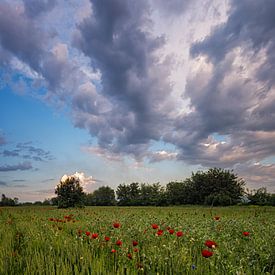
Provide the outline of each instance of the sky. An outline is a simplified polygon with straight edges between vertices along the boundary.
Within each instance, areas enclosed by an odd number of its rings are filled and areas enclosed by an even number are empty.
[[[80,174],[87,193],[106,185],[115,189],[119,184],[135,182],[166,184],[170,181],[183,180],[194,172],[215,167],[233,170],[239,177],[244,179],[248,188],[253,189],[264,187],[270,192],[275,191],[275,1],[241,0],[85,0],[0,0],[0,192],[11,197],[18,197],[20,201],[34,201],[52,197],[56,186],[63,175]]]

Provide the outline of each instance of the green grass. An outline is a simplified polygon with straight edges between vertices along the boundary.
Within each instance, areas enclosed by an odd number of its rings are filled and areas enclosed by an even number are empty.
[[[6,275],[11,274],[21,275],[44,274],[161,274],[275,274],[275,208],[269,207],[243,207],[211,208],[191,207],[89,207],[82,209],[59,210],[53,207],[32,207],[0,208],[0,274]],[[207,239],[214,240],[217,244],[216,248],[207,248],[204,244]],[[214,252],[212,257],[204,258],[200,252],[204,249]],[[66,222],[50,221],[50,218],[65,220],[64,216],[73,215],[72,219]],[[159,230],[152,228],[154,222],[164,231],[160,237],[155,233]],[[99,234],[98,238],[94,239],[86,236],[86,231]],[[112,227],[114,222],[120,222],[121,228]],[[185,234],[181,237],[175,236],[177,231],[181,231]],[[174,229],[175,234],[169,234],[167,227]],[[120,247],[115,244],[118,239],[124,243]],[[243,236],[243,231],[249,231],[249,236]],[[138,245],[134,247],[132,243],[133,239],[137,241]],[[111,241],[105,241],[104,236],[109,236]],[[215,221],[214,216],[219,216],[221,220]],[[130,252],[132,259],[127,256]],[[116,252],[112,253],[113,248]]]

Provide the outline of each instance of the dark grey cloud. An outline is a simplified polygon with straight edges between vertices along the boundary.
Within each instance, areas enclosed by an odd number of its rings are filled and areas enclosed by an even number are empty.
[[[41,148],[36,147],[32,145],[32,142],[26,142],[24,143],[19,143],[16,145],[16,149],[8,150],[3,150],[0,154],[4,157],[14,157],[38,161],[46,161],[53,160],[54,158],[50,151],[46,151]]]
[[[251,160],[260,161],[275,154],[275,145],[274,141],[275,133],[275,103],[274,74],[275,66],[274,59],[275,42],[274,38],[275,30],[275,1],[237,1],[233,0],[231,5],[227,22],[217,27],[205,38],[201,41],[193,44],[190,51],[191,55],[201,66],[196,72],[188,78],[184,97],[190,100],[190,112],[177,118],[174,124],[177,131],[166,134],[165,139],[178,146],[181,151],[179,158],[188,162],[208,166],[232,167],[238,163],[247,163]],[[223,142],[219,141],[219,137],[224,138]],[[206,56],[206,61],[202,58]],[[270,73],[268,75],[266,67]]]
[[[17,150],[15,151],[19,151],[24,159],[31,159],[37,161],[44,161],[53,160],[54,158],[52,155],[50,151],[46,151],[41,148],[35,147],[33,146],[31,142],[26,142],[24,143],[18,143],[16,146]]]
[[[14,165],[1,165],[0,168],[0,172],[19,171],[18,170],[22,171],[27,170],[29,170],[33,168],[31,163],[29,162],[21,162],[23,163],[19,163]]]
[[[203,40],[193,43],[190,50],[190,62],[203,65],[189,75],[184,90],[183,98],[188,100],[190,109],[188,113],[180,109],[169,77],[174,65],[173,57],[165,56],[166,37],[154,35],[153,14],[156,9],[167,16],[182,15],[189,9],[194,9],[193,1],[179,1],[91,0],[92,12],[89,16],[83,16],[75,31],[72,46],[58,37],[61,33],[43,26],[46,13],[55,11],[57,0],[24,0],[24,9],[18,9],[7,1],[0,2],[0,63],[9,71],[15,58],[31,68],[41,80],[47,91],[46,100],[70,107],[73,122],[76,127],[87,129],[91,135],[97,138],[98,145],[88,151],[111,160],[121,160],[124,155],[134,156],[138,161],[144,159],[154,162],[169,159],[207,166],[234,167],[242,163],[249,165],[251,159],[258,161],[274,155],[275,103],[274,74],[275,70],[275,50],[274,30],[275,6],[274,1],[231,0],[228,15],[228,20],[214,29]],[[27,160],[43,161],[53,159],[51,153],[35,146],[31,143],[19,143],[16,148],[2,151],[0,155],[8,157],[20,157]],[[177,150],[151,152],[150,147],[154,141],[161,141],[175,146]],[[93,79],[82,71],[100,73],[98,79]],[[203,9],[211,7],[211,1],[203,1]],[[91,63],[85,63],[86,68],[82,68],[77,59],[82,63],[83,58]],[[4,136],[0,134],[0,145],[5,143]],[[15,168],[11,166],[0,166],[5,170]],[[182,44],[187,45],[191,35]]]
[[[11,6],[4,2],[0,4],[0,43],[3,51],[13,54],[21,60],[29,64],[32,69],[37,70],[41,67],[41,59],[44,54],[44,46],[46,43],[46,38],[40,30],[22,13]],[[1,55],[0,59],[4,58]]]
[[[48,30],[44,28],[42,22],[36,18],[39,14],[49,12],[55,5],[56,1],[49,0],[45,1],[41,1],[25,0],[25,10],[17,8],[9,3],[5,2],[0,3],[0,62],[5,66],[7,71],[11,70],[12,62],[15,57],[32,70],[39,76],[39,81],[33,81],[32,89],[39,83],[38,87],[48,88],[48,97],[55,97],[55,99],[60,99],[64,83],[67,82],[67,92],[70,84],[74,83],[77,72],[77,68],[65,58],[61,58],[58,54],[62,53],[62,49],[57,50],[60,44],[53,46],[51,42],[56,37],[57,33],[55,29]],[[71,75],[71,81],[66,80],[68,75]],[[12,90],[17,86],[13,82]]]
[[[36,17],[46,12],[48,12],[52,10],[55,6],[57,2],[56,0],[23,0],[25,9],[25,13],[30,17]]]
[[[13,182],[25,182],[27,180],[20,179],[17,179],[13,180]]]
[[[19,156],[19,150],[4,150],[2,153],[3,156],[6,157],[14,157]]]
[[[158,140],[163,130],[163,122],[169,118],[172,106],[171,87],[168,79],[171,60],[167,59],[162,62],[159,58],[157,52],[165,43],[164,37],[156,37],[151,33],[150,8],[146,1],[111,1],[107,0],[101,1],[92,1],[93,14],[90,18],[86,18],[79,27],[79,31],[75,38],[75,45],[89,57],[94,68],[99,69],[102,76],[102,94],[111,104],[104,113],[98,114],[95,107],[90,103],[90,110],[82,114],[78,112],[75,115],[75,124],[79,127],[88,128],[91,134],[97,136],[101,147],[117,153],[122,152],[136,156],[141,155],[148,146],[149,140]],[[77,107],[84,103],[82,98],[78,98]]]

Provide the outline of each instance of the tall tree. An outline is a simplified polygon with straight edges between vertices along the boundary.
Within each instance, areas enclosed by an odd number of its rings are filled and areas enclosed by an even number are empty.
[[[238,178],[237,174],[234,174],[232,170],[224,170],[220,168],[212,168],[205,172],[199,171],[192,174],[191,178],[186,180],[188,183],[188,192],[191,196],[192,203],[198,204],[221,205],[229,205],[237,203],[244,192],[244,187],[245,183],[243,179]]]
[[[65,180],[60,182],[57,186],[55,190],[56,195],[57,193],[57,197],[58,207],[61,208],[65,208],[79,206],[83,206],[84,204],[84,194],[82,186],[81,186],[78,178],[76,177],[70,176]]]
[[[131,200],[130,191],[131,190],[130,186],[123,184],[119,184],[121,185],[118,185],[116,192],[118,203],[118,205],[124,206],[126,205],[130,205]]]

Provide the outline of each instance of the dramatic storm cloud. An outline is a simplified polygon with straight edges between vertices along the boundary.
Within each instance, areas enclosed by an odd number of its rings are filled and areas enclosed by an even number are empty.
[[[275,43],[273,38],[275,33],[275,5],[274,1],[259,2],[255,1],[232,1],[229,13],[228,19],[225,23],[218,26],[206,37],[202,41],[193,43],[191,47],[191,54],[197,64],[198,68],[188,79],[184,96],[190,99],[190,106],[191,112],[177,120],[176,124],[179,130],[176,134],[172,133],[170,137],[182,150],[181,158],[191,162],[208,166],[215,165],[230,167],[237,163],[241,163],[252,160],[259,161],[275,155],[274,131],[275,105],[274,72],[275,67],[274,58]]]
[[[100,98],[99,105],[92,89],[84,94],[77,96],[75,100],[77,111],[75,115],[75,123],[80,127],[88,128],[91,134],[97,136],[100,146],[113,152],[130,154],[136,157],[142,157],[151,140],[160,140],[164,128],[169,127],[169,119],[173,110],[174,99],[171,95],[172,87],[169,81],[169,71],[171,60],[167,57],[163,59],[157,51],[166,43],[164,37],[153,35],[150,30],[152,23],[150,19],[150,8],[146,1],[92,1],[93,14],[79,25],[79,31],[75,38],[75,45],[90,58],[92,66],[101,72],[101,95],[109,101],[104,104]]]
[[[0,2],[0,95],[2,102],[0,132],[0,171],[10,175],[4,182],[13,182],[12,171],[28,171],[33,174],[44,173],[36,176],[36,182],[54,185],[54,181],[64,173],[71,174],[77,170],[108,181],[107,175],[115,179],[114,185],[128,180],[157,181],[167,180],[167,175],[172,175],[178,166],[175,178],[179,179],[186,176],[193,167],[204,169],[215,166],[233,169],[252,185],[262,184],[271,187],[275,157],[275,39],[275,2],[271,0],[263,1],[250,0],[200,1],[158,0],[154,1],[114,0],[36,0],[17,0]],[[34,143],[21,143],[30,139]],[[102,170],[102,163],[108,165]],[[55,172],[50,176],[48,170]]]

